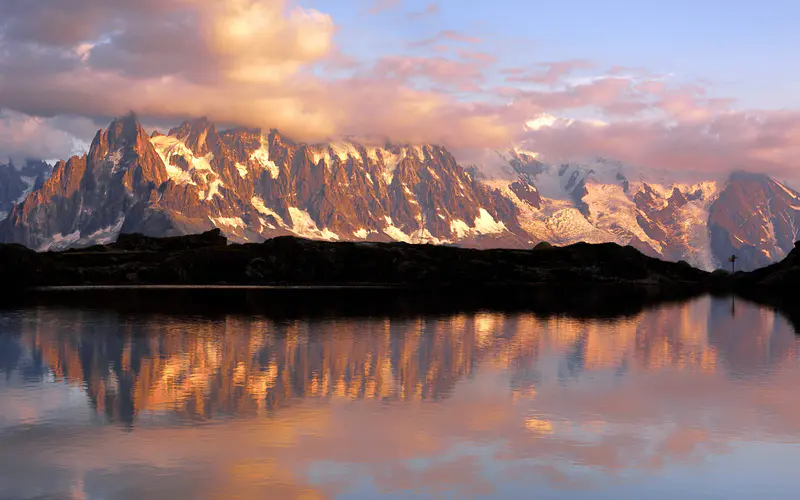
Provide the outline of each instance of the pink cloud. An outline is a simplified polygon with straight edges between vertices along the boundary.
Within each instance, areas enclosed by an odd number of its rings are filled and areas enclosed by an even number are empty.
[[[457,53],[459,57],[465,60],[473,61],[477,63],[492,64],[497,61],[497,57],[491,54],[484,52],[479,52],[463,50],[458,50]]]
[[[509,92],[513,99],[514,106],[533,116],[545,112],[552,112],[590,107],[607,108],[622,105],[630,105],[634,102],[641,102],[632,91],[630,80],[616,77],[609,77],[595,80],[589,83],[577,85],[561,90],[524,91],[511,88],[504,88],[503,92]]]
[[[479,67],[474,62],[464,62],[447,59],[443,57],[404,57],[392,56],[382,58],[377,62],[373,70],[376,75],[383,78],[391,78],[406,81],[411,78],[421,77],[440,84],[456,84],[464,82],[474,82],[483,80],[483,75]]]
[[[483,42],[480,38],[464,34],[454,30],[442,30],[432,37],[427,38],[407,44],[411,47],[425,47],[434,45],[438,43],[447,42],[451,42],[469,44],[475,44]]]
[[[578,69],[588,69],[595,66],[591,61],[580,59],[560,61],[539,64],[540,69],[534,72],[525,74],[516,68],[511,68],[505,71],[510,75],[505,80],[510,83],[531,83],[554,84]]]
[[[145,119],[161,123],[203,115],[221,123],[279,129],[300,141],[322,140],[344,134],[370,135],[402,142],[436,142],[450,147],[499,148],[530,142],[530,149],[558,155],[598,154],[647,165],[720,171],[736,168],[786,173],[800,153],[800,121],[796,112],[735,111],[735,102],[712,94],[707,86],[698,84],[681,86],[637,68],[612,67],[606,75],[576,83],[573,73],[595,67],[585,59],[543,62],[519,67],[496,68],[498,53],[474,50],[482,38],[445,28],[432,37],[409,44],[411,54],[382,54],[374,61],[356,60],[335,44],[336,25],[331,15],[297,6],[290,0],[196,0],[181,2],[150,0],[71,0],[69,9],[58,3],[13,1],[0,3],[4,49],[0,54],[0,109],[12,110],[29,127],[42,117],[82,116],[93,122],[134,110]],[[563,116],[580,111],[609,123],[603,127],[577,122],[571,126],[525,132],[524,124],[543,112]],[[74,130],[83,137],[85,127],[44,129],[52,124],[47,120],[41,127],[43,152],[69,154],[63,130]],[[0,145],[8,150],[32,151],[31,140],[13,142],[14,127],[0,128]],[[499,80],[505,82],[488,92],[480,87]],[[536,91],[519,88],[518,83],[537,83]],[[382,2],[383,6],[397,7],[397,2]]]
[[[599,126],[577,123],[569,127],[536,130],[528,133],[527,145],[543,153],[556,156],[587,155],[602,155],[635,164],[668,169],[724,173],[734,170],[759,171],[793,176],[792,166],[800,151],[800,112],[762,112],[758,113],[726,112],[716,117],[700,121],[691,120],[670,124],[657,121],[639,121],[611,123]]]
[[[407,16],[409,20],[415,21],[438,14],[440,10],[439,4],[434,3],[429,3],[423,10],[416,12],[409,13]]]
[[[382,13],[397,8],[401,5],[401,0],[374,0],[371,7],[370,6],[369,12],[374,15]]]
[[[47,118],[33,117],[20,113],[0,109],[0,163],[4,163],[9,157],[18,163],[26,158],[38,158],[50,160],[61,158],[79,150],[83,146],[76,143],[74,133],[79,132],[88,136],[96,131],[97,127],[90,119],[74,117],[55,117]]]

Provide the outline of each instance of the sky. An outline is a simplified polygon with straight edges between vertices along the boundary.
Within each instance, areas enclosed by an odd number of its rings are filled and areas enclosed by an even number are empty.
[[[338,0],[2,0],[0,8],[0,155],[58,158],[80,151],[99,128],[117,116],[134,110],[147,125],[167,127],[188,118],[206,116],[219,124],[275,128],[297,140],[314,142],[354,136],[363,140],[443,144],[464,161],[480,161],[486,151],[520,148],[551,158],[579,158],[599,155],[651,168],[719,174],[735,170],[760,171],[793,180],[800,151],[800,69],[794,57],[800,43],[794,20],[800,18],[800,3],[791,1],[573,1]]]

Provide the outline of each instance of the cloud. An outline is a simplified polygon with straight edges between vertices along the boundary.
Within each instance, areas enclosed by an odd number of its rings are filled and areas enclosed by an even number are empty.
[[[793,164],[800,151],[800,112],[764,112],[742,113],[727,112],[709,120],[671,123],[656,121],[628,121],[612,123],[599,127],[577,122],[566,128],[545,128],[527,133],[526,147],[554,156],[603,155],[631,163],[665,169],[723,173],[735,170],[758,171],[794,177]]]
[[[483,48],[484,37],[446,28],[429,37],[403,45],[399,52],[358,59],[335,43],[338,27],[331,15],[284,0],[7,0],[0,3],[0,109],[5,109],[0,140],[1,154],[66,156],[73,150],[72,137],[91,138],[91,130],[132,109],[149,123],[168,123],[202,115],[220,123],[278,129],[299,141],[319,141],[351,133],[402,142],[440,143],[451,148],[506,148],[517,145],[552,155],[599,154],[640,164],[720,171],[738,168],[787,174],[797,155],[799,115],[793,111],[735,110],[736,102],[713,94],[706,84],[683,85],[640,68],[613,67],[604,74],[576,78],[576,72],[596,69],[596,63],[583,59],[553,60],[497,69],[501,54]],[[577,120],[570,126],[527,131],[524,124],[542,114],[589,116],[608,124],[602,128]],[[385,1],[372,4],[374,9],[398,8],[401,2]],[[439,6],[432,3],[425,12],[435,13]]]
[[[440,9],[439,5],[435,3],[429,3],[423,10],[415,12],[410,13],[406,16],[409,20],[414,21],[423,19],[427,17],[435,15],[439,13]]]
[[[458,49],[457,53],[461,59],[474,62],[479,63],[491,64],[497,62],[497,57],[489,53],[485,52],[471,51]]]
[[[468,44],[473,44],[482,43],[480,38],[464,34],[455,30],[443,30],[431,37],[416,41],[408,44],[411,47],[424,47],[433,46],[440,43],[446,43],[450,42]]]
[[[84,145],[76,141],[75,135],[88,136],[98,129],[90,120],[83,118],[58,117],[49,119],[34,117],[19,113],[0,109],[0,163],[4,163],[9,158],[19,163],[26,158],[56,160],[82,151]]]
[[[506,81],[512,83],[529,83],[552,84],[559,82],[562,78],[579,69],[589,69],[595,66],[591,61],[580,59],[569,60],[543,63],[538,65],[538,69],[534,72],[526,73],[524,69],[520,68],[512,68],[505,70],[508,75]]]
[[[425,78],[434,82],[446,85],[455,85],[480,82],[483,80],[483,74],[478,64],[471,62],[456,61],[442,57],[384,57],[377,62],[373,70],[377,76],[387,78],[394,78],[404,81],[417,77]]]
[[[370,6],[369,12],[374,15],[382,13],[397,8],[401,5],[401,0],[373,0],[371,8]]]

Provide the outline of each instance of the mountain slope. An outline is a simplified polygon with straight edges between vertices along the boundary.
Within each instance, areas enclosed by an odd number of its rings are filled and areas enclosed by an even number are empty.
[[[765,175],[738,172],[732,175],[728,185],[711,207],[709,223],[709,230],[715,257],[723,262],[732,254],[738,255],[737,267],[743,270],[751,270],[783,259],[794,247],[800,233],[800,193],[794,191]]]
[[[0,220],[6,219],[14,205],[20,203],[35,189],[41,186],[50,175],[53,167],[42,161],[28,159],[21,165],[16,165],[12,162],[5,164],[0,164]]]
[[[264,135],[257,131],[238,129],[221,132],[205,119],[187,122],[163,135],[147,136],[133,115],[114,121],[106,132],[99,131],[87,155],[57,164],[53,177],[17,207],[0,227],[0,241],[17,242],[42,251],[107,241],[121,232],[163,236],[201,232],[218,226],[234,241],[255,241],[286,234],[329,240],[359,240],[445,243],[456,242],[469,245],[520,246],[532,243],[518,225],[515,205],[465,171],[445,149],[433,145],[369,147],[345,142],[315,146],[286,141],[276,130]]]
[[[633,246],[646,254],[711,270],[724,265],[731,254],[736,252],[740,269],[751,269],[781,258],[792,248],[797,235],[800,195],[768,176],[738,173],[727,179],[700,178],[682,183],[670,173],[645,170],[600,158],[582,162],[544,163],[531,152],[511,151],[502,158],[502,175],[488,178],[481,167],[463,168],[445,148],[432,145],[365,145],[347,141],[313,145],[292,142],[277,131],[238,129],[220,130],[205,118],[186,122],[166,133],[148,136],[132,115],[115,120],[107,130],[98,132],[87,155],[58,163],[51,178],[40,177],[37,188],[20,204],[25,192],[19,181],[7,183],[5,209],[11,213],[0,225],[0,241],[21,243],[37,250],[54,250],[111,241],[121,233],[170,236],[203,232],[218,227],[234,242],[256,242],[284,234],[331,241],[393,241],[485,247],[529,247],[543,239],[557,245],[610,242]]]
[[[17,242],[39,250],[55,250],[77,245],[111,241],[123,230],[137,231],[149,215],[147,207],[160,196],[156,189],[169,178],[147,135],[133,116],[114,120],[108,130],[98,132],[87,155],[59,162],[55,167],[52,175],[20,205],[15,206],[8,217],[0,226],[0,238],[7,242]]]

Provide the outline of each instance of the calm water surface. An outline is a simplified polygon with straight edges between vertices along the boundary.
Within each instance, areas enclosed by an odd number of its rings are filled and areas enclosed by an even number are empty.
[[[681,305],[668,305],[620,320],[580,320],[519,314],[475,313],[428,317],[284,320],[232,315],[223,317],[153,315],[47,307],[0,312],[0,499],[273,499],[470,498],[547,499],[800,498],[800,340],[781,315],[758,306],[719,299],[705,298]]]

